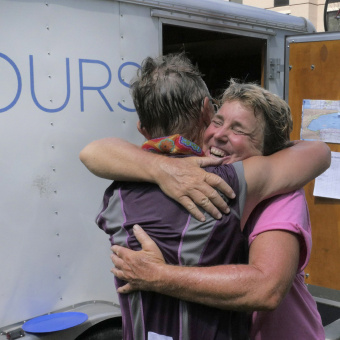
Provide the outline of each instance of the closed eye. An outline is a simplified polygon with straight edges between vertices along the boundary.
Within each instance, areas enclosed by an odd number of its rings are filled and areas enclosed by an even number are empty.
[[[235,134],[246,135],[246,133],[242,130],[238,128],[234,128],[232,129]]]
[[[211,123],[212,122],[215,126],[222,126],[223,124],[223,122],[221,120],[217,119],[212,119]]]

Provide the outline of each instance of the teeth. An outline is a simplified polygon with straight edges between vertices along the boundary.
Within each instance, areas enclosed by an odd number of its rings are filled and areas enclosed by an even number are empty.
[[[210,152],[212,154],[219,157],[224,157],[225,155],[225,154],[222,150],[218,149],[215,147],[211,147]]]

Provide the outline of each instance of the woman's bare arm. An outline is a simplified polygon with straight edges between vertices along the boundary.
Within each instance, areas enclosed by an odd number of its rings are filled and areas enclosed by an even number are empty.
[[[242,219],[244,225],[250,213],[260,201],[278,194],[287,193],[302,187],[326,170],[330,166],[331,158],[331,154],[330,149],[326,143],[317,141],[295,141],[294,145],[269,156],[259,156],[248,158],[243,162],[247,187],[247,197]]]
[[[184,159],[172,158],[143,151],[140,147],[118,138],[108,138],[92,142],[81,151],[80,159],[91,172],[100,177],[117,180],[132,181],[145,181],[157,183],[166,194],[180,203],[199,220],[204,220],[204,216],[196,206],[200,206],[218,220],[221,216],[220,212],[228,212],[229,208],[217,193],[216,189],[222,192],[228,197],[233,198],[233,191],[221,178],[200,168],[209,165],[218,165],[221,161],[198,157],[189,157]],[[252,157],[244,162],[246,180],[248,185],[247,201],[244,213],[244,221],[258,202],[275,194],[286,193],[301,187],[320,174],[330,166],[330,149],[324,142],[316,142],[296,141],[295,145],[270,156],[262,156]]]
[[[225,213],[229,213],[229,208],[226,202],[219,196],[217,189],[230,198],[234,198],[235,194],[226,182],[216,175],[205,171],[201,167],[220,164],[222,160],[208,158],[206,157],[188,157],[184,159],[167,157],[160,155],[144,151],[139,147],[121,139],[115,138],[108,138],[92,142],[83,149],[80,154],[80,159],[89,170],[97,176],[108,179],[128,181],[146,181],[158,184],[165,194],[179,202],[182,205],[196,218],[202,221],[204,220],[204,216],[197,206],[201,207],[217,219],[221,218],[221,212]]]
[[[113,252],[112,259],[116,267],[111,270],[115,276],[130,283],[118,289],[118,293],[128,293],[135,290],[153,291],[188,301],[200,303],[221,309],[244,310],[272,310],[277,307],[289,289],[296,273],[299,259],[299,242],[297,236],[285,231],[269,231],[258,235],[251,245],[248,265],[222,265],[210,267],[184,267],[165,264],[161,253],[157,246],[141,227],[135,226],[134,232],[142,247],[142,251],[135,251],[115,245],[111,248]]]

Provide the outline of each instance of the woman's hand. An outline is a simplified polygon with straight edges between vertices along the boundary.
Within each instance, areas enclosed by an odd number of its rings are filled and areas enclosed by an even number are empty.
[[[159,161],[154,180],[160,187],[164,193],[178,202],[183,206],[197,219],[201,221],[205,220],[203,213],[199,210],[197,206],[202,208],[215,218],[219,220],[222,216],[220,212],[229,214],[230,210],[227,204],[220,195],[217,190],[223,193],[229,198],[234,198],[235,194],[229,185],[217,175],[205,171],[202,167],[211,166],[216,166],[221,164],[224,159],[217,159],[206,157],[189,157],[181,158],[163,157]]]
[[[129,282],[117,290],[118,293],[129,293],[136,290],[148,290],[156,284],[157,280],[157,270],[158,266],[165,265],[165,262],[162,254],[155,242],[150,238],[140,226],[136,225],[133,228],[134,234],[141,245],[142,250],[138,251],[134,251],[127,248],[115,245],[110,248],[114,252],[111,256],[112,261],[115,266],[111,271],[114,275],[120,279]]]

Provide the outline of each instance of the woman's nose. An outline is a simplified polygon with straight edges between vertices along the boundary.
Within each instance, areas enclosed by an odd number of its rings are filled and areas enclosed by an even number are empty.
[[[222,127],[216,131],[214,135],[215,138],[217,139],[225,142],[228,141],[228,130],[225,128]]]

